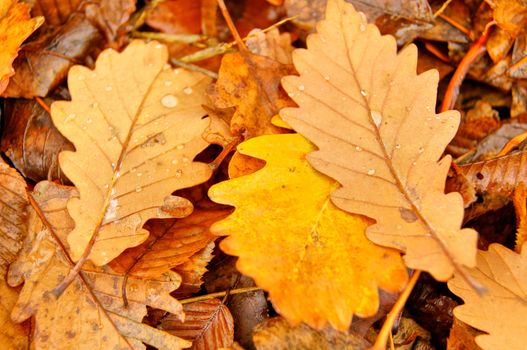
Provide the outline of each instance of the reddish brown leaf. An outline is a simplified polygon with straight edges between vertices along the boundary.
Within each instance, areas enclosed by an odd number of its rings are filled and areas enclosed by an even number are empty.
[[[193,294],[198,292],[203,282],[202,279],[204,275],[207,271],[206,267],[213,257],[212,253],[215,246],[214,242],[210,242],[205,248],[191,256],[187,261],[182,264],[177,266],[172,270],[178,273],[177,274],[181,276],[182,281],[180,287],[171,294],[178,299],[189,297]]]

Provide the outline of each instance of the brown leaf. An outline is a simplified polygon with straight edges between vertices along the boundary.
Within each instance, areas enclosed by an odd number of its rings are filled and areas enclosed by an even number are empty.
[[[17,97],[32,98],[36,96],[45,97],[52,90],[64,81],[68,72],[75,62],[83,61],[86,57],[100,41],[101,37],[98,30],[82,14],[76,14],[71,16],[65,24],[48,34],[43,34],[38,40],[26,45],[14,63],[15,73],[8,87],[1,96],[8,97]]]
[[[173,70],[167,64],[167,50],[163,45],[153,42],[134,41],[121,53],[106,49],[98,58],[95,71],[77,65],[70,70],[68,80],[72,101],[59,101],[52,104],[52,118],[59,131],[75,145],[76,152],[62,152],[59,157],[60,165],[65,174],[79,188],[80,198],[73,198],[68,205],[68,210],[77,224],[68,237],[74,261],[87,256],[97,265],[102,265],[110,261],[126,249],[138,245],[147,239],[149,232],[141,227],[149,218],[165,218],[173,216],[164,210],[164,206],[175,201],[179,204],[181,216],[190,215],[191,203],[187,200],[170,196],[173,191],[205,182],[210,176],[212,171],[208,165],[193,161],[194,157],[209,145],[201,136],[209,123],[202,105],[205,99],[203,92],[210,79],[200,74],[181,69]]]
[[[522,253],[518,254],[498,244],[491,244],[488,251],[478,251],[477,266],[470,270],[470,274],[486,287],[487,293],[479,294],[467,285],[463,279],[456,275],[448,284],[450,289],[466,303],[454,309],[454,316],[460,320],[488,334],[476,336],[476,343],[484,350],[504,349],[517,350],[525,348],[527,332],[527,324],[524,319],[527,311],[527,250],[524,244]]]
[[[186,341],[142,324],[141,321],[146,314],[146,305],[164,310],[183,317],[181,305],[168,294],[179,286],[179,280],[130,278],[127,285],[128,307],[123,306],[122,291],[123,276],[115,273],[109,268],[85,267],[60,297],[54,297],[50,292],[68,273],[74,264],[68,256],[69,249],[65,239],[68,232],[74,227],[74,223],[67,213],[66,204],[69,198],[77,195],[75,188],[59,186],[48,182],[40,182],[35,188],[33,195],[54,232],[52,236],[35,211],[30,211],[29,230],[22,252],[9,271],[8,282],[13,286],[25,282],[17,302],[12,311],[12,318],[19,322],[31,316],[35,316],[33,347],[41,349],[91,349],[115,347],[122,349],[144,349],[144,342],[162,349],[181,349],[191,344]]]
[[[271,119],[282,108],[294,105],[280,86],[280,79],[284,76],[292,73],[293,69],[289,66],[281,64],[269,58],[252,54],[247,52],[227,54],[223,57],[218,79],[211,94],[211,98],[217,108],[225,108],[236,107],[236,111],[231,120],[231,134],[247,139],[260,135],[282,133],[284,130],[271,124]]]
[[[151,233],[147,240],[137,247],[127,249],[118,257],[109,264],[114,271],[138,277],[157,277],[173,268],[186,262],[194,255],[209,245],[216,237],[209,230],[210,225],[228,215],[231,210],[206,210],[196,209],[191,215],[183,219],[159,220],[151,220],[143,227]]]
[[[202,278],[207,270],[206,266],[212,259],[212,253],[215,246],[214,242],[210,242],[205,248],[191,256],[186,262],[175,267],[173,270],[181,276],[182,281],[180,286],[176,291],[170,294],[179,299],[189,297],[198,292],[203,282]]]
[[[291,326],[284,318],[276,317],[267,320],[258,326],[255,330],[253,338],[257,350],[277,350],[300,349],[323,350],[335,349],[350,350],[360,350],[365,349],[370,345],[366,340],[351,333],[338,332],[329,327],[322,330],[316,330],[304,324],[296,326]]]
[[[159,328],[169,333],[193,342],[191,349],[198,350],[213,350],[231,346],[233,342],[233,320],[228,308],[218,299],[210,299],[208,300],[185,304],[183,307],[185,314],[185,321],[183,322],[173,315],[169,315],[163,318],[160,323]]]
[[[14,73],[12,65],[13,61],[17,55],[21,44],[28,37],[43,23],[43,17],[30,18],[29,12],[31,8],[26,4],[22,3],[18,3],[18,0],[2,0],[0,7],[0,45],[2,45],[2,49],[0,52],[0,95],[8,85],[9,79]]]
[[[6,154],[21,173],[26,177],[36,182],[47,179],[58,179],[64,182],[68,181],[60,170],[58,162],[58,153],[63,150],[73,150],[73,145],[61,135],[52,122],[49,114],[34,100],[9,99],[5,101],[4,114],[4,133],[0,145],[1,150]],[[45,99],[46,103],[50,104],[54,99]]]
[[[448,338],[447,350],[482,350],[476,343],[474,337],[482,333],[473,328],[455,318]]]
[[[254,54],[271,58],[280,63],[286,65],[292,65],[293,63],[291,54],[294,48],[291,43],[291,35],[288,33],[282,33],[282,35],[276,27],[264,33],[261,29],[255,29],[250,32],[246,44],[249,50]]]
[[[520,253],[521,248],[527,240],[527,187],[525,182],[520,182],[514,191],[513,200],[515,210],[516,218],[516,226],[517,230],[516,234],[515,251]]]
[[[524,28],[527,23],[527,4],[522,0],[496,0],[495,2],[494,14],[494,18],[498,25],[506,31],[513,37],[517,37]]]
[[[0,332],[0,343],[5,349],[16,350],[28,349],[29,329],[27,324],[17,324],[11,320],[10,313],[18,298],[18,292],[8,286],[5,279],[8,267],[15,260],[18,253],[22,246],[22,242],[27,233],[27,210],[26,183],[20,175],[1,160],[0,161],[0,212],[2,213],[0,219],[0,323],[2,326],[2,332]]]
[[[308,37],[308,50],[296,50],[293,55],[295,66],[302,76],[290,76],[283,79],[283,85],[300,107],[283,109],[281,115],[289,125],[315,143],[319,150],[308,155],[308,160],[314,168],[335,179],[343,186],[332,193],[332,201],[341,209],[373,218],[377,222],[367,228],[366,235],[375,243],[405,251],[405,262],[408,267],[429,272],[438,280],[447,281],[455,271],[475,264],[477,233],[471,229],[460,229],[464,213],[462,198],[458,193],[444,194],[444,183],[451,161],[449,156],[439,160],[446,146],[454,135],[459,122],[459,114],[453,110],[435,115],[437,72],[430,71],[416,76],[417,49],[411,44],[397,54],[395,38],[381,35],[374,25],[366,23],[361,15],[354,10],[353,6],[341,0],[329,0],[325,20],[318,24],[318,33]]]

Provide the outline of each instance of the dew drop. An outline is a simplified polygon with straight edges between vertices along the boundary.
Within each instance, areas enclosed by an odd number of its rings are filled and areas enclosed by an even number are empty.
[[[175,147],[179,150],[182,150],[184,148],[184,144],[179,144]]]
[[[164,83],[165,87],[166,85],[167,87],[172,85],[174,83],[170,80],[165,80]]]
[[[294,97],[296,95],[293,93],[288,93],[289,98],[290,97]]]
[[[402,225],[398,225],[395,227],[399,230],[402,229]]]
[[[179,162],[178,161],[177,159],[173,159],[171,162],[171,164],[175,165]]]
[[[298,90],[303,91],[305,90],[305,86],[303,85],[299,85],[298,88]]]
[[[419,147],[418,151],[419,153],[423,153],[424,152],[424,148],[423,147]]]
[[[104,189],[108,189],[109,188],[109,184],[105,184],[104,187]]]
[[[161,103],[164,107],[169,108],[173,108],[177,106],[178,102],[178,100],[174,95],[168,94],[169,95],[165,95],[161,100]]]
[[[431,106],[427,106],[425,107],[427,111],[431,111]]]
[[[433,118],[429,117],[428,116],[427,121],[431,121],[432,119]]]
[[[414,161],[412,164],[415,166],[416,164],[417,166],[417,162]]]
[[[141,177],[143,174],[140,172],[139,171],[136,175],[139,177]]]
[[[115,169],[116,164],[115,163],[111,163],[112,170],[113,169]]]
[[[367,95],[367,91],[365,90],[360,90],[361,95],[364,97],[368,96]]]
[[[97,108],[99,104],[96,102],[95,102],[91,104],[90,107],[95,108]]]
[[[176,169],[175,176],[179,178],[180,177],[182,176],[183,172],[181,169],[178,169],[177,171]]]
[[[155,46],[156,49],[160,49],[164,46],[162,45],[158,43],[158,44],[155,45]]]
[[[81,81],[85,80],[85,76],[83,75],[79,75],[78,78],[79,81]]]
[[[136,192],[141,192],[142,191],[142,187],[141,186],[137,186],[135,189]]]
[[[360,31],[363,32],[366,30],[366,27],[362,22],[359,27]]]
[[[400,149],[401,147],[401,145],[400,144],[396,144],[395,147],[396,149]]]
[[[105,91],[112,91],[113,87],[111,85],[107,85],[105,88]]]
[[[165,172],[169,173],[170,171],[170,169],[169,168],[165,168]]]
[[[136,172],[137,169],[134,167],[135,168],[131,168],[130,171],[132,173]]]
[[[183,90],[183,92],[187,95],[191,95],[193,93],[193,89],[190,87],[185,87]]]
[[[187,157],[183,157],[182,159],[183,163],[189,163],[190,161],[191,160]]]
[[[377,111],[371,111],[370,114],[372,118],[373,121],[377,127],[380,127],[382,120],[382,115]]]
[[[356,151],[362,151],[362,148],[359,146],[357,146],[355,147]]]
[[[330,77],[328,76],[324,76],[324,79],[327,81],[331,80],[330,79]]]
[[[84,126],[83,125],[82,130],[86,130],[87,128],[88,127]]]
[[[374,175],[376,171],[374,170],[376,169],[369,169],[367,173],[369,175]]]
[[[64,122],[68,122],[76,118],[76,114],[75,113],[72,113],[68,114],[64,120]]]
[[[94,121],[90,118],[86,120],[87,125],[88,124],[90,124]]]

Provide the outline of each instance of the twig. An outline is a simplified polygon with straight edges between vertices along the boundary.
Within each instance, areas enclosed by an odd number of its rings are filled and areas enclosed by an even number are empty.
[[[486,43],[489,37],[491,29],[495,22],[493,21],[488,23],[484,31],[480,37],[470,48],[459,64],[451,79],[445,92],[445,93],[440,110],[442,112],[453,108],[459,94],[460,87],[465,77],[473,62],[483,55],[486,51]]]
[[[465,27],[458,22],[447,16],[443,14],[441,14],[437,16],[442,19],[466,35],[467,37],[472,38],[472,34],[471,30]]]
[[[527,139],[527,132],[524,132],[516,136],[507,142],[496,156],[497,157],[505,156],[509,153],[515,148]]]
[[[437,17],[443,13],[452,1],[453,0],[446,0],[442,5],[433,15],[434,18]]]
[[[200,296],[184,299],[178,301],[182,304],[186,304],[201,301],[208,300],[213,298],[225,296],[228,292],[231,295],[246,293],[257,291],[261,291],[262,289],[258,287],[247,287],[243,288],[240,288],[226,291],[218,292]]]
[[[199,72],[208,76],[214,79],[218,79],[218,74],[214,72],[201,67],[190,63],[183,62],[179,60],[173,58],[170,60],[172,64],[182,67],[188,70]]]
[[[37,96],[38,97],[35,97],[36,102],[49,114],[51,114],[50,106],[41,98]]]
[[[209,167],[214,171],[219,168],[220,165],[226,157],[240,142],[241,141],[239,137],[235,137],[235,139],[225,146],[218,156],[209,164]]]
[[[204,41],[208,38],[204,35],[196,34],[172,34],[166,33],[156,32],[132,31],[132,37],[149,39],[162,41],[165,42],[176,42],[181,43],[192,44]]]
[[[228,27],[235,39],[240,51],[245,52],[249,51],[248,50],[240,35],[235,26],[223,0],[217,0],[218,5],[226,22]]]

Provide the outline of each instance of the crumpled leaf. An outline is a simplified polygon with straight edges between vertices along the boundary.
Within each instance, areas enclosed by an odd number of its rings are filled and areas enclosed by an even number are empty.
[[[217,238],[209,230],[210,225],[226,216],[231,210],[206,210],[196,209],[191,215],[183,219],[161,220],[151,220],[143,227],[150,232],[148,239],[137,247],[130,248],[109,264],[114,271],[124,273],[138,277],[156,277],[183,263],[187,262],[189,258],[204,248]]]
[[[486,287],[487,293],[479,294],[467,285],[464,280],[457,276],[448,283],[450,290],[463,299],[465,304],[454,308],[454,316],[460,320],[488,334],[476,336],[476,343],[485,350],[504,349],[516,350],[524,349],[527,341],[527,324],[524,319],[527,311],[527,252],[526,245],[523,246],[522,253],[518,254],[498,244],[491,244],[488,251],[478,251],[477,266],[470,270],[470,274]]]
[[[4,91],[7,86],[9,81],[9,77],[13,75],[14,71],[12,65],[13,61],[17,55],[21,44],[43,23],[43,17],[30,18],[30,6],[24,3],[18,3],[18,0],[3,0],[0,4],[0,43],[2,46],[0,53],[0,94]]]
[[[209,191],[210,198],[219,203],[233,205],[237,208],[230,216],[212,226],[211,232],[229,236],[221,242],[220,247],[228,254],[239,256],[237,267],[240,272],[253,278],[257,285],[269,292],[269,297],[278,312],[291,322],[297,324],[302,321],[316,328],[321,328],[328,323],[340,330],[347,330],[354,314],[363,317],[374,315],[378,307],[378,287],[395,292],[403,288],[407,280],[407,274],[399,255],[395,251],[377,246],[368,241],[364,235],[364,229],[371,222],[361,217],[352,215],[338,209],[329,201],[329,194],[336,188],[337,184],[314,170],[305,160],[305,155],[315,148],[304,138],[298,134],[267,135],[251,139],[238,146],[239,153],[266,160],[267,164],[264,168],[252,174],[216,184]]]
[[[208,299],[210,300],[200,301],[183,305],[185,316],[185,321],[183,322],[173,315],[169,314],[160,321],[159,328],[169,333],[190,341],[192,341],[192,350],[214,350],[231,346],[233,342],[234,325],[233,320],[228,308],[218,299]]]
[[[369,216],[377,221],[366,230],[368,238],[380,245],[396,248],[406,253],[405,262],[408,267],[429,272],[438,280],[448,280],[453,272],[475,264],[477,233],[471,229],[460,229],[463,217],[463,201],[458,193],[444,194],[444,183],[451,160],[449,156],[439,160],[446,146],[455,134],[459,121],[459,114],[453,110],[435,115],[437,71],[430,71],[416,75],[417,48],[411,44],[397,54],[395,38],[381,35],[374,25],[366,23],[361,15],[349,4],[342,0],[329,0],[325,20],[318,23],[318,33],[310,36],[307,41],[308,50],[295,50],[293,57],[295,66],[302,76],[290,76],[283,79],[283,86],[300,108],[282,109],[281,117],[297,131],[316,144],[319,150],[308,155],[309,162],[316,169],[340,182],[343,187],[332,193],[332,201],[339,207],[349,212]]]
[[[173,270],[181,277],[182,281],[180,286],[176,291],[170,294],[179,299],[189,297],[198,292],[203,282],[202,280],[203,276],[207,271],[207,264],[211,261],[213,256],[212,254],[215,246],[214,242],[210,242],[207,246],[187,259],[187,261],[180,265],[176,266]]]
[[[257,350],[278,350],[301,349],[324,350],[334,349],[351,350],[361,350],[366,349],[370,344],[364,338],[351,333],[338,332],[329,327],[322,330],[316,330],[304,324],[296,326],[291,326],[283,317],[275,317],[269,319],[262,323],[255,329],[253,337],[255,345]]]
[[[293,64],[291,55],[294,48],[291,43],[291,33],[280,33],[277,27],[265,32],[259,29],[255,29],[250,32],[246,44],[248,48],[252,53],[263,56],[269,57],[282,64],[290,65]]]
[[[145,325],[140,322],[146,314],[146,305],[164,310],[183,317],[181,304],[168,294],[179,286],[179,279],[147,279],[129,278],[127,286],[128,306],[123,305],[121,286],[123,282],[123,276],[115,273],[111,269],[86,266],[59,298],[55,298],[51,293],[52,289],[68,274],[74,263],[67,256],[68,247],[65,238],[67,233],[73,228],[74,224],[66,209],[67,200],[78,193],[73,187],[66,187],[47,182],[42,182],[36,185],[33,195],[57,238],[53,238],[34,210],[30,212],[29,231],[21,254],[11,266],[8,277],[8,283],[13,286],[25,282],[17,302],[12,311],[12,319],[19,322],[31,317],[35,317],[34,335],[32,339],[34,347],[40,349],[103,349],[114,347],[118,349],[145,349],[144,342],[162,349],[179,349],[190,346],[189,342]],[[64,249],[60,248],[55,239],[59,239]]]
[[[10,311],[15,304],[18,297],[18,292],[8,286],[5,279],[8,267],[16,258],[17,254],[22,246],[22,241],[27,233],[27,209],[26,184],[24,180],[15,170],[11,168],[2,160],[0,160],[0,211],[2,214],[0,217],[0,323],[2,326],[2,332],[0,332],[0,343],[5,349],[16,350],[28,349],[29,329],[27,325],[14,323],[10,317]]]
[[[524,182],[520,182],[516,188],[513,195],[513,201],[515,210],[516,220],[516,226],[517,230],[516,232],[515,251],[520,253],[522,247],[527,240],[527,186]]]
[[[76,152],[64,151],[59,156],[60,165],[65,175],[79,188],[80,198],[72,198],[68,204],[69,212],[76,224],[74,230],[67,237],[75,261],[81,257],[86,249],[90,250],[90,239],[96,239],[88,257],[97,265],[102,265],[110,261],[127,248],[139,245],[148,238],[148,232],[141,227],[150,218],[172,217],[165,209],[172,207],[178,211],[180,218],[191,213],[191,204],[183,198],[169,195],[176,190],[202,183],[210,177],[211,170],[206,164],[193,162],[193,158],[209,144],[200,137],[209,122],[201,105],[204,101],[203,90],[210,80],[199,73],[179,69],[173,70],[167,64],[167,52],[165,47],[155,42],[134,41],[121,53],[106,49],[99,57],[94,71],[78,66],[71,68],[68,79],[72,102],[60,101],[52,104],[52,118],[59,131],[74,144]]]

